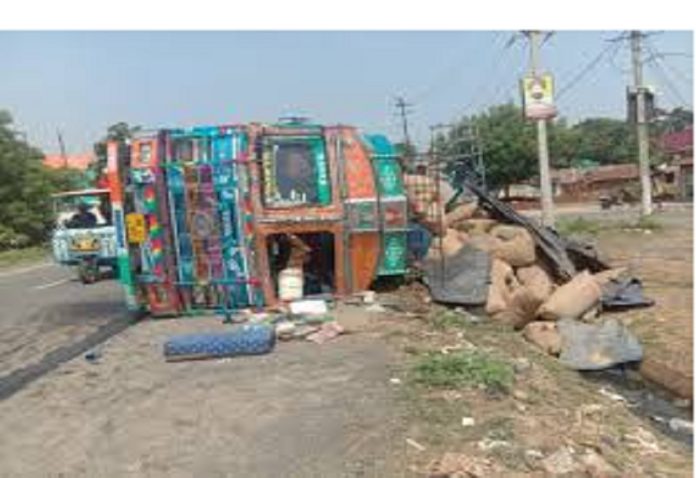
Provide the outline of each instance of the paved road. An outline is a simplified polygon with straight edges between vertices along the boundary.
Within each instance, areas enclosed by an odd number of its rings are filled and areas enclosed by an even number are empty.
[[[23,385],[98,342],[101,337],[105,338],[123,328],[122,324],[127,322],[120,290],[115,280],[103,280],[95,284],[86,286],[76,280],[71,270],[48,262],[43,262],[9,269],[0,269],[0,399],[12,394]]]

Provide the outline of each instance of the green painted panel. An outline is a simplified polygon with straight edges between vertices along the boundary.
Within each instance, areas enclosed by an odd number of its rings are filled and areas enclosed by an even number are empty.
[[[311,141],[312,149],[315,159],[318,203],[322,205],[327,205],[331,204],[331,186],[323,139],[316,139]]]
[[[378,274],[382,276],[387,275],[398,275],[406,273],[406,250],[407,248],[406,235],[400,232],[384,232],[382,239],[383,252],[380,264]]]

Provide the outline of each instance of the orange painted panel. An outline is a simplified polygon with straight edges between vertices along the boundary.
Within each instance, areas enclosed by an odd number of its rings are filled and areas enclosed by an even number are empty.
[[[350,236],[350,259],[352,270],[352,287],[353,293],[367,289],[374,278],[378,263],[380,251],[380,238],[378,233],[357,233]]]
[[[351,131],[347,131],[342,133],[342,145],[344,160],[344,165],[348,197],[352,199],[361,198],[372,198],[376,197],[376,191],[373,172],[370,160],[362,145]]]

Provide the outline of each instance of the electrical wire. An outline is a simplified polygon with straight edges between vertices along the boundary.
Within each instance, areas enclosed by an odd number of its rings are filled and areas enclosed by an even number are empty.
[[[501,92],[509,91],[509,86],[510,76],[504,74],[502,75],[493,75],[501,78],[496,82],[491,82],[489,76],[484,76],[481,86],[472,94],[471,99],[467,104],[459,110],[458,116],[464,116],[473,109],[483,103],[490,104],[495,101],[501,96]],[[525,63],[519,57],[513,68],[508,68],[508,70],[514,70],[518,72],[513,78],[515,88],[517,87],[520,76],[524,73]],[[507,51],[513,43],[508,43],[506,49]],[[506,56],[503,52],[501,59]],[[502,59],[498,64],[502,64]]]
[[[557,91],[556,99],[560,99],[567,92],[577,84],[591,71],[596,67],[607,52],[612,49],[617,49],[616,44],[609,44],[603,49],[576,75]]]
[[[687,103],[684,98],[668,76],[663,65],[660,52],[650,43],[646,42],[646,48],[651,53],[652,57],[648,63],[655,72],[662,77],[664,84],[667,88],[682,105],[686,105]]]
[[[431,82],[430,86],[426,87],[423,91],[417,94],[413,98],[414,102],[422,103],[426,99],[430,97],[436,90],[438,91],[442,90],[435,87],[441,86],[441,83],[445,80],[453,77],[457,70],[466,65],[465,58],[451,65],[447,68]],[[491,43],[495,45],[504,34],[502,31],[496,31]]]

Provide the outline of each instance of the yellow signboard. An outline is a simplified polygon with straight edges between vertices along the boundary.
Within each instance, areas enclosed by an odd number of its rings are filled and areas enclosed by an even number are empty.
[[[527,76],[522,79],[522,84],[523,104],[525,117],[529,119],[548,119],[556,116],[556,109],[553,103],[553,88],[554,90],[553,77],[549,74],[542,74],[535,76]]]
[[[128,242],[134,244],[140,244],[146,241],[146,222],[143,214],[135,213],[130,213],[125,216]]]

